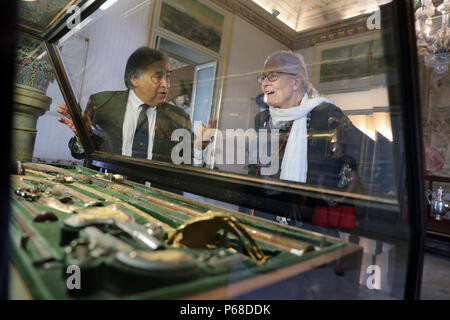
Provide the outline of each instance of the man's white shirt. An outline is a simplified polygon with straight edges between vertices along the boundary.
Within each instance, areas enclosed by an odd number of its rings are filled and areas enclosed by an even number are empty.
[[[136,95],[132,89],[129,92],[125,115],[122,130],[122,155],[127,156],[132,156],[132,148],[139,115],[143,107],[144,102]],[[152,154],[155,131],[155,127],[157,110],[157,106],[149,106],[146,111],[148,123],[148,133],[149,135],[147,153],[147,159],[152,159]]]

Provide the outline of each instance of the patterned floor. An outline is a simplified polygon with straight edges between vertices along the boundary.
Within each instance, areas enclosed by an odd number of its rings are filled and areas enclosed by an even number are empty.
[[[425,253],[424,266],[422,280],[421,299],[428,300],[450,300],[450,257],[446,256],[429,253]]]

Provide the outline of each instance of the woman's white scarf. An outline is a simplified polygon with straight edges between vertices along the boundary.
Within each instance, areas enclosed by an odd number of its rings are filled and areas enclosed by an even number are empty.
[[[275,126],[281,122],[285,122],[294,120],[289,136],[281,166],[280,179],[287,180],[298,182],[306,182],[308,166],[307,159],[307,149],[308,145],[307,138],[307,115],[315,108],[319,105],[325,102],[333,104],[335,103],[325,97],[309,98],[306,93],[302,99],[300,106],[292,108],[283,109],[271,107],[269,108],[272,121]]]

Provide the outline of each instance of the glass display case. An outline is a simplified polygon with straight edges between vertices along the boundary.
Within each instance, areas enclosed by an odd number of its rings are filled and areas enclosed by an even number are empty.
[[[13,128],[13,170],[11,176],[11,265],[33,299],[144,299],[173,298],[210,299],[415,299],[419,297],[424,244],[425,194],[414,28],[413,1],[390,1],[292,2],[233,0],[180,0],[52,1],[20,2],[17,46]]]

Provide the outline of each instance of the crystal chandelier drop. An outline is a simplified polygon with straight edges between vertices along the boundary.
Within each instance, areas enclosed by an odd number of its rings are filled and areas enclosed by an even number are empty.
[[[448,27],[448,23],[450,11],[450,0],[444,0],[442,4],[437,7],[437,10],[442,13],[441,20],[442,18],[441,28],[435,31],[433,29],[433,24],[432,17],[435,13],[435,7],[433,4],[432,0],[421,0],[421,7],[417,9],[415,14],[416,18],[416,25],[417,43],[420,54],[425,56],[425,65],[428,67],[433,67],[437,75],[443,75],[448,69],[448,64],[450,64],[450,59],[449,44],[450,32]]]

